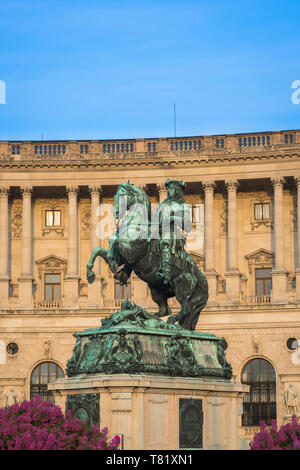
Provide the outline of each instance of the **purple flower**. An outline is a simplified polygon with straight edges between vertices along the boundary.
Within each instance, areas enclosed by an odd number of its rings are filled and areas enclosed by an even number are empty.
[[[112,449],[116,448],[108,438],[108,431],[106,427],[102,432],[98,426],[90,426],[76,418],[72,418],[70,411],[64,416],[61,409],[56,405],[51,402],[41,402],[38,395],[32,401],[25,401],[21,404],[16,403],[10,407],[6,408],[0,409],[0,450],[65,450],[76,449],[80,450],[93,449],[97,450]]]

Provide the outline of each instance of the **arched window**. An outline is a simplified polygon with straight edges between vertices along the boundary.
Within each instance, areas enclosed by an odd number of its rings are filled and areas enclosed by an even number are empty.
[[[54,398],[53,391],[48,390],[48,384],[55,382],[59,378],[63,378],[64,374],[63,370],[54,362],[43,362],[38,365],[33,371],[31,375],[30,390],[30,399],[32,400],[36,395],[40,395],[42,401],[50,401],[54,402]]]
[[[244,367],[242,371],[241,378],[242,383],[245,384],[250,385],[250,391],[246,393],[243,410],[242,423],[243,426],[259,426],[261,421],[265,421],[269,425],[271,424],[271,420],[276,419],[276,380],[275,371],[271,363],[261,358],[256,358],[249,361]]]

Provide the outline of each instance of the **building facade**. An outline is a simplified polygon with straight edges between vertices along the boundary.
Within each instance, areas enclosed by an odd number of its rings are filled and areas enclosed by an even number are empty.
[[[165,179],[183,179],[186,184],[185,198],[191,209],[194,230],[187,240],[187,249],[207,277],[209,285],[209,300],[199,319],[197,330],[223,336],[227,359],[232,364],[234,379],[251,385],[241,413],[240,437],[245,438],[252,436],[262,418],[268,421],[275,417],[281,424],[298,412],[297,400],[300,395],[300,203],[300,130],[289,131],[211,136],[103,141],[99,140],[77,141],[0,142],[0,406],[32,397],[37,393],[51,399],[47,384],[64,375],[67,361],[71,356],[75,341],[72,333],[99,326],[101,318],[119,309],[121,301],[127,296],[153,313],[157,310],[146,285],[133,275],[127,286],[119,286],[103,261],[95,264],[96,279],[92,285],[86,282],[86,268],[92,249],[98,245],[108,248],[108,236],[98,237],[98,224],[106,218],[118,184],[127,180],[143,188],[154,205],[166,197]],[[177,301],[173,298],[169,303],[175,312],[178,308]]]

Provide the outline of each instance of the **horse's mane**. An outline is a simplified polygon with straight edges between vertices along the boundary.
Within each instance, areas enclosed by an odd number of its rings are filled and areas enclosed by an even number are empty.
[[[121,183],[117,189],[122,188],[131,195],[135,197],[136,203],[142,204],[146,206],[147,207],[148,215],[150,218],[151,210],[151,205],[149,199],[147,195],[142,189],[135,185],[128,182],[129,183]]]

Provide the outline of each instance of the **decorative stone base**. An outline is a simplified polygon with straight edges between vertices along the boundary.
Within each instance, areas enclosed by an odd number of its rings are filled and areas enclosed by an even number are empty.
[[[87,417],[92,424],[97,418],[95,411],[99,403],[100,413],[100,429],[107,427],[110,435],[122,435],[125,450],[202,449],[238,450],[240,446],[239,433],[243,397],[250,387],[223,379],[211,378],[164,377],[144,374],[138,375],[123,374],[105,375],[96,374],[78,376],[60,380],[47,386],[54,391],[56,403],[65,410],[67,400],[73,414],[79,417]]]

